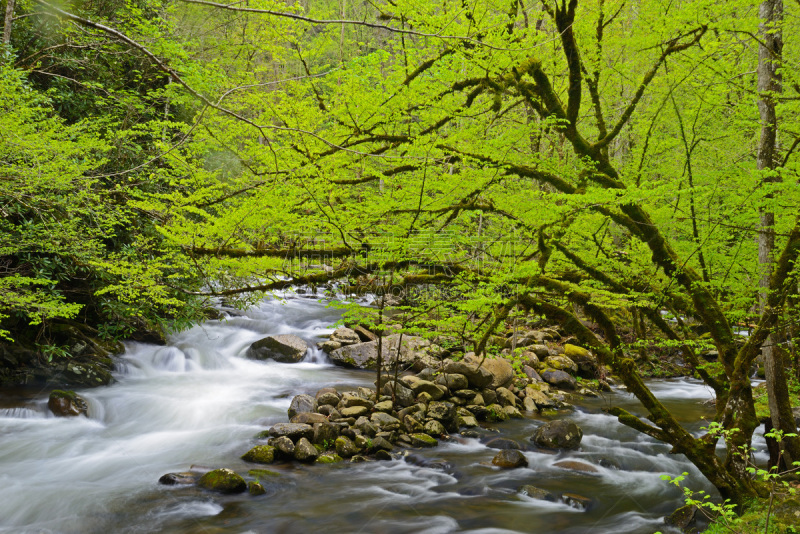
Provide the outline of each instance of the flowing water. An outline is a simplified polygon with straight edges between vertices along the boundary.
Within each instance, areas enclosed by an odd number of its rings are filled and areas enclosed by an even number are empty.
[[[193,488],[160,486],[156,481],[164,473],[188,470],[190,466],[229,467],[242,474],[255,467],[238,458],[255,443],[252,436],[285,418],[291,397],[327,386],[345,388],[371,384],[373,374],[334,367],[313,347],[305,361],[297,364],[249,361],[242,356],[249,344],[267,335],[294,333],[313,344],[328,333],[340,314],[316,299],[289,295],[283,300],[269,300],[243,314],[233,312],[227,320],[208,322],[171,337],[168,347],[128,344],[113,386],[79,391],[89,404],[89,417],[57,418],[48,413],[46,394],[22,390],[4,392],[0,400],[0,533],[149,533],[443,533],[637,533],[668,532],[661,519],[681,504],[681,492],[659,477],[689,472],[687,483],[695,489],[712,490],[683,456],[670,455],[668,447],[618,424],[603,408],[618,404],[641,416],[639,404],[622,390],[576,403],[577,410],[556,415],[575,420],[585,433],[580,451],[551,454],[526,450],[529,467],[502,471],[490,465],[496,451],[483,444],[497,431],[524,444],[546,418],[535,416],[488,427],[479,438],[459,437],[434,449],[414,452],[414,460],[326,465],[268,465],[275,474],[262,479],[267,496],[221,496]],[[712,394],[695,380],[654,381],[653,390],[688,427],[699,432],[711,410],[700,403]],[[529,498],[516,490],[526,483],[555,493],[574,492],[590,499],[587,509]],[[565,470],[553,465],[566,458],[591,464],[597,471],[589,475]]]

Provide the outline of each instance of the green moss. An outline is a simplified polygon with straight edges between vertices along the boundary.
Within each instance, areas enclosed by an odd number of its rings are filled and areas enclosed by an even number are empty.
[[[243,492],[247,489],[247,485],[242,477],[231,470],[226,468],[212,470],[202,476],[198,481],[197,485],[203,488],[222,493],[239,493]]]
[[[253,463],[269,464],[275,462],[275,451],[274,447],[264,445],[260,445],[253,448],[241,457],[245,461]]]
[[[343,461],[343,458],[337,454],[333,453],[330,453],[321,455],[316,459],[315,463],[324,464],[329,464],[341,462]]]
[[[248,475],[258,479],[261,479],[271,477],[276,477],[280,476],[280,473],[273,471],[265,469],[252,469],[248,471]]]

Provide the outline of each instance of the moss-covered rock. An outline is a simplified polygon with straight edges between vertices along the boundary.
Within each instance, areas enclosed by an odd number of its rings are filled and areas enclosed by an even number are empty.
[[[248,484],[248,490],[251,495],[255,496],[262,495],[266,494],[266,490],[260,482],[254,481],[250,481]]]
[[[257,445],[244,454],[241,458],[245,461],[253,463],[270,464],[275,461],[275,448],[268,445]]]
[[[315,463],[322,464],[331,464],[341,462],[343,461],[343,458],[337,454],[332,452],[330,453],[326,453],[321,455],[317,457]]]
[[[210,471],[201,477],[198,481],[198,486],[213,491],[226,494],[242,493],[247,490],[247,485],[244,479],[232,470],[225,468],[221,468]]]
[[[438,441],[434,438],[426,434],[420,433],[414,433],[409,436],[411,440],[411,447],[434,447],[438,445]]]

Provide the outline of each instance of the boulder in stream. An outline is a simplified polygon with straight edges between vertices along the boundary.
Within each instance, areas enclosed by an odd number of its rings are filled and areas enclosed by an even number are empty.
[[[248,349],[246,355],[248,358],[257,360],[272,359],[277,362],[284,363],[296,363],[302,360],[306,355],[308,348],[307,343],[297,336],[293,335],[278,335],[276,336],[269,336],[253,343]]]
[[[55,390],[51,392],[48,402],[48,407],[57,417],[64,417],[77,416],[82,414],[86,415],[88,410],[88,406],[85,400],[73,391]]]
[[[493,465],[506,469],[522,467],[528,467],[528,462],[522,451],[515,449],[503,449],[498,452],[492,460]]]
[[[438,356],[441,349],[422,337],[403,335],[401,341],[399,333],[383,337],[381,355],[383,368],[388,371],[394,370],[395,361],[403,368],[411,367],[420,368],[437,366],[439,362]],[[378,344],[377,340],[345,346],[331,352],[330,357],[333,363],[347,367],[373,370],[377,368]]]
[[[580,445],[583,434],[581,429],[575,423],[565,420],[555,420],[547,423],[537,429],[531,439],[539,447],[550,449],[577,449]]]
[[[230,469],[224,468],[213,470],[203,475],[197,482],[198,486],[203,488],[221,493],[228,494],[241,493],[247,490],[247,485],[244,479],[239,475]]]

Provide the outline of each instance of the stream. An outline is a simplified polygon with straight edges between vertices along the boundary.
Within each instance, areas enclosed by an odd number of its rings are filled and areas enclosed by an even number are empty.
[[[436,448],[418,451],[416,463],[400,460],[354,464],[265,466],[276,474],[261,480],[268,494],[223,496],[193,488],[160,486],[157,481],[164,473],[188,470],[190,466],[229,467],[242,474],[257,467],[238,458],[256,443],[253,436],[286,418],[292,396],[330,386],[341,388],[371,385],[374,374],[331,366],[322,352],[312,347],[305,361],[297,364],[252,361],[242,358],[249,344],[268,335],[295,333],[315,346],[341,314],[318,299],[288,293],[283,300],[266,300],[245,313],[232,310],[225,321],[210,321],[171,336],[169,346],[127,344],[113,386],[77,391],[89,402],[89,417],[55,418],[47,409],[47,392],[25,389],[0,391],[0,533],[357,533],[620,533],[678,532],[666,528],[662,518],[682,504],[682,492],[659,477],[689,472],[686,482],[693,490],[713,491],[698,471],[681,456],[668,454],[669,447],[619,424],[602,410],[615,404],[642,416],[638,402],[620,388],[599,398],[576,401],[576,411],[558,413],[575,421],[585,432],[580,450],[555,454],[526,451],[529,467],[502,471],[490,465],[496,451],[486,447],[481,439],[458,436]],[[650,382],[655,393],[691,431],[699,431],[713,411],[702,404],[712,393],[698,381],[681,379]],[[516,491],[524,483],[557,493],[577,493],[592,500],[586,510],[530,498]],[[523,444],[547,418],[528,414],[525,418],[486,427]],[[591,463],[598,471],[592,475],[568,471],[552,465],[565,457]]]

